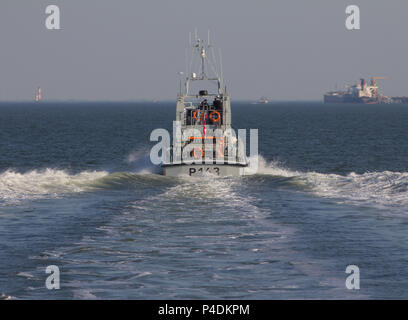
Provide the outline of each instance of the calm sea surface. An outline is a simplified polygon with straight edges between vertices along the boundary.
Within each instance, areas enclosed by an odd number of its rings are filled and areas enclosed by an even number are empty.
[[[150,163],[149,153],[153,143],[148,140],[154,128],[171,128],[175,113],[175,103],[0,103],[0,296],[21,299],[282,299],[322,298],[327,299],[408,298],[408,105],[323,105],[319,103],[282,103],[259,105],[232,102],[232,119],[234,128],[259,128],[260,168],[257,175],[234,178],[171,178],[160,175],[159,169]],[[60,268],[61,286],[59,290],[46,290],[46,268],[51,264]],[[360,290],[348,290],[345,285],[347,265],[357,265],[360,270]]]

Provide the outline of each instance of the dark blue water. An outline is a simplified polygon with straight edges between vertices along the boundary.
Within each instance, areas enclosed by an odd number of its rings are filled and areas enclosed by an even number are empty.
[[[192,179],[163,177],[149,160],[151,130],[158,128],[171,128],[175,112],[175,103],[57,103],[41,104],[1,103],[0,108],[0,296],[24,299],[82,298],[135,299],[177,298],[194,299],[241,298],[246,299],[329,298],[408,298],[408,138],[408,105],[324,105],[317,103],[287,103],[263,105],[232,103],[234,128],[259,128],[260,169],[257,175],[235,178],[214,178]],[[50,265],[59,266],[61,274],[61,290],[47,290],[45,268]],[[360,290],[348,290],[345,285],[347,265],[357,265],[360,269]]]

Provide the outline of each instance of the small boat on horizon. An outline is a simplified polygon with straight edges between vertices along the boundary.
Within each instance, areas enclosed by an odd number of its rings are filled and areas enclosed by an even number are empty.
[[[253,104],[267,104],[269,103],[269,99],[266,97],[261,97],[260,99],[254,102],[251,103]]]
[[[269,99],[265,97],[261,97],[258,101],[258,104],[265,104],[269,103]]]

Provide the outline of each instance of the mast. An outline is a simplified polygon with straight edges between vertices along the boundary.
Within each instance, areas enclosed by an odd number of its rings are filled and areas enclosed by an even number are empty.
[[[205,69],[205,59],[206,55],[204,46],[201,46],[201,64],[202,74],[202,78],[204,79],[206,78]]]
[[[208,29],[207,41],[209,42],[205,44],[205,41],[199,38],[198,39],[197,30],[195,30],[195,42],[191,45],[191,32],[189,35],[189,41],[192,48],[191,51],[191,56],[188,64],[186,57],[186,67],[185,90],[185,96],[189,96],[189,81],[204,80],[217,81],[217,94],[221,95],[223,87],[222,70],[221,51],[219,51],[219,60],[217,64],[216,56],[214,53],[214,46],[210,44],[210,32]],[[199,55],[199,66],[195,65],[196,59],[193,58]],[[194,69],[197,70],[198,74],[194,73],[193,66],[195,67]]]

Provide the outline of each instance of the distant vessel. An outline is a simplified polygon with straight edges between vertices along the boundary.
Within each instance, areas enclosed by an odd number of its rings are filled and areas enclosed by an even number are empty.
[[[355,103],[372,104],[395,103],[408,103],[408,97],[390,97],[383,95],[378,91],[377,80],[380,79],[385,79],[385,77],[373,77],[369,85],[366,82],[364,78],[360,79],[360,84],[355,85],[346,87],[346,90],[342,91],[333,91],[327,92],[324,96],[324,103]]]
[[[180,79],[180,92],[177,97],[176,120],[180,124],[181,134],[179,139],[175,141],[169,153],[171,157],[162,163],[163,173],[167,176],[177,176],[184,175],[193,176],[207,174],[222,176],[238,176],[243,174],[248,163],[242,142],[231,134],[231,115],[230,98],[223,84],[221,60],[218,64],[215,58],[214,47],[208,43],[206,45],[203,40],[198,39],[196,34],[195,42],[192,46],[191,60],[186,75],[183,93]],[[206,87],[216,83],[211,92]],[[197,88],[195,92],[191,93],[193,85]],[[196,65],[198,69],[193,72],[192,66]]]
[[[268,98],[264,97],[262,97],[258,100],[257,104],[265,104],[269,103],[269,102]]]
[[[42,97],[42,94],[41,87],[38,87],[35,94],[35,101],[37,102],[41,101]]]

